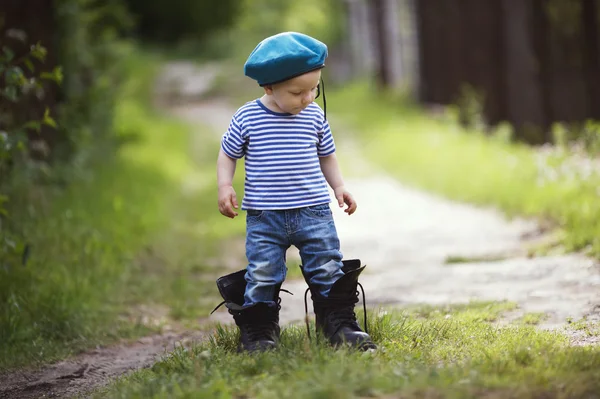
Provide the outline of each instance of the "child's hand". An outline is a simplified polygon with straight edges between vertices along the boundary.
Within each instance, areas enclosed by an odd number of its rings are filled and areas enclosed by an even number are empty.
[[[238,216],[238,214],[233,208],[237,209],[238,205],[235,191],[232,186],[223,186],[219,187],[218,194],[218,204],[220,213],[225,216],[231,218]]]
[[[344,186],[342,186],[335,189],[334,192],[336,198],[341,209],[346,203],[347,207],[344,211],[350,215],[354,213],[357,208],[357,204],[350,192],[346,190]]]

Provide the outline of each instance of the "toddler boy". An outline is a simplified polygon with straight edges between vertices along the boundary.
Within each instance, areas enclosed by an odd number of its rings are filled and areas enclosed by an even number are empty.
[[[345,186],[335,154],[335,143],[323,111],[314,101],[318,95],[322,69],[328,54],[326,45],[302,33],[286,32],[267,38],[258,44],[245,63],[245,74],[256,81],[264,90],[263,96],[242,106],[234,115],[222,141],[217,163],[218,195],[219,210],[225,216],[232,218],[238,216],[238,203],[232,183],[238,159],[245,157],[245,187],[241,209],[246,211],[246,244],[247,268],[218,279],[217,286],[241,333],[239,349],[249,351],[266,350],[276,346],[279,336],[279,293],[286,276],[286,251],[292,244],[300,250],[302,272],[311,292],[316,318],[317,329],[334,345],[345,342],[362,349],[376,348],[368,335],[359,328],[353,308],[357,301],[358,276],[364,268],[358,260],[342,261],[339,240],[330,208],[329,184],[340,207],[346,206],[345,212],[352,216],[358,205]]]

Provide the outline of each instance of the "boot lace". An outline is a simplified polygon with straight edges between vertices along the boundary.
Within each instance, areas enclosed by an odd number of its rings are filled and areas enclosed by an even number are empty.
[[[223,305],[227,303],[227,302],[228,301],[224,300],[215,307],[210,313],[211,315]],[[285,289],[280,289],[280,292],[283,292],[293,295],[293,293]],[[279,297],[277,302],[278,310],[282,307],[280,305],[281,301],[281,298]]]
[[[358,289],[355,293],[355,298],[348,299],[328,298],[326,302],[333,305],[337,305],[335,310],[328,316],[334,323],[337,329],[338,328],[344,325],[353,326],[356,324],[356,315],[354,312],[354,306],[359,300],[359,292]],[[360,283],[357,283],[362,293],[362,298],[364,321],[364,328],[366,333],[368,334],[368,327],[366,303],[365,295],[363,287]],[[307,328],[307,332],[309,340],[312,340],[310,330],[308,310],[308,302],[307,298],[310,287],[305,292],[304,298],[305,308],[305,323]]]

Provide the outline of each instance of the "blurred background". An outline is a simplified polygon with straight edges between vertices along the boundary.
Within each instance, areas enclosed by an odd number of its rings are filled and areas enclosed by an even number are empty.
[[[308,0],[301,2],[283,2],[274,0],[218,1],[157,0],[153,2],[137,0],[4,0],[1,7],[3,98],[0,120],[3,176],[9,172],[8,160],[19,143],[28,146],[32,156],[45,159],[75,156],[79,147],[97,135],[106,134],[111,106],[111,95],[120,79],[119,62],[128,54],[121,46],[126,41],[167,51],[173,56],[187,56],[197,60],[234,59],[238,64],[234,72],[239,75],[245,58],[261,38],[283,31],[292,30],[307,33],[327,43],[331,54],[326,72],[328,81],[340,85],[356,79],[368,79],[379,90],[397,90],[422,105],[454,105],[459,108],[461,122],[492,126],[506,121],[514,130],[514,139],[531,144],[554,143],[553,126],[558,122],[569,124],[568,135],[591,141],[597,136],[597,125],[585,122],[600,119],[599,7],[597,0],[497,0],[485,2],[474,0]],[[61,121],[55,127],[51,120],[54,116]],[[31,45],[38,45],[44,50],[33,51]]]
[[[364,155],[398,179],[458,200],[496,206],[508,214],[534,216],[559,233],[550,246],[600,256],[600,28],[600,0],[218,0],[1,0],[0,5],[0,311],[0,350],[47,358],[57,346],[49,346],[42,356],[32,343],[89,339],[112,322],[105,298],[114,298],[115,313],[123,311],[118,304],[143,302],[149,298],[169,305],[173,318],[205,313],[210,299],[200,303],[195,272],[210,270],[211,257],[223,249],[219,241],[232,231],[217,212],[214,173],[219,135],[202,135],[198,145],[189,145],[190,127],[157,112],[157,106],[188,102],[212,104],[225,99],[233,109],[262,94],[254,82],[243,76],[243,62],[261,39],[283,31],[300,31],[327,43],[330,53],[324,73],[330,116],[350,127]],[[164,65],[179,65],[179,72],[196,79],[170,80],[158,90]],[[182,186],[195,192],[177,197]],[[243,237],[243,219],[234,229]],[[215,294],[212,279],[204,292]]]

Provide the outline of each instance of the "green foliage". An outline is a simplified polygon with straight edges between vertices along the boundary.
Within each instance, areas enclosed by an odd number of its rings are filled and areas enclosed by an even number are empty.
[[[37,119],[30,120],[22,119],[22,114],[16,111],[27,106],[34,102],[42,102],[44,90],[48,81],[52,81],[58,84],[62,82],[63,77],[61,67],[56,67],[50,72],[41,71],[35,66],[34,61],[44,62],[48,51],[39,43],[30,46],[29,51],[20,57],[16,57],[14,52],[5,44],[2,48],[3,53],[0,57],[0,73],[2,73],[3,86],[0,90],[2,100],[0,108],[0,159],[0,176],[7,176],[12,161],[19,156],[22,156],[27,145],[29,131],[34,131],[39,133],[42,125],[47,125],[57,129],[57,123],[50,115],[49,108]],[[10,31],[6,34],[24,39],[25,35],[18,34]],[[0,185],[6,182],[0,180]]]
[[[0,266],[8,257],[20,256],[26,258],[21,252],[29,248],[21,224],[16,215],[10,215],[7,210],[14,191],[41,184],[63,184],[83,173],[93,154],[113,150],[103,144],[112,140],[112,124],[114,101],[119,85],[118,78],[122,75],[119,60],[123,58],[126,48],[117,39],[117,34],[129,25],[125,10],[117,0],[101,2],[94,0],[61,0],[55,2],[56,42],[45,40],[46,47],[40,43],[29,44],[27,30],[11,29],[6,31],[7,40],[0,56],[0,72],[4,84],[0,92],[0,168],[0,193],[4,199],[0,205]],[[48,84],[59,85],[61,102],[57,103],[58,95],[47,96]],[[44,64],[50,52],[57,65]],[[23,55],[20,49],[29,47]],[[39,109],[39,115],[30,116]]]
[[[35,119],[29,119],[29,114],[21,111],[37,103],[43,104],[45,91],[48,82],[61,83],[63,77],[61,67],[55,67],[52,71],[48,72],[41,69],[47,55],[47,49],[39,43],[31,44],[25,53],[19,56],[6,44],[2,46],[2,53],[0,57],[0,79],[3,83],[0,93],[0,230],[3,234],[0,237],[0,259],[6,259],[10,257],[20,256],[22,264],[27,261],[26,252],[28,246],[18,236],[13,229],[9,229],[10,216],[7,209],[8,203],[10,198],[7,191],[7,178],[17,163],[28,159],[27,152],[30,132],[35,132],[39,134],[43,125],[49,126],[54,129],[58,127],[56,121],[50,114],[50,110],[46,107],[44,113]],[[25,32],[13,29],[5,32],[6,39],[14,39],[22,45],[27,45],[27,36]],[[4,27],[0,23],[0,30]]]
[[[286,31],[297,31],[311,35],[325,42],[331,48],[343,38],[343,27],[345,22],[343,10],[343,2],[335,0],[307,0],[302,2],[269,0],[251,0],[236,3],[236,18],[232,28],[215,30],[201,39],[200,45],[188,43],[186,55],[196,58],[233,58],[236,64],[241,65],[259,41],[269,36]],[[239,73],[241,67],[237,66],[236,72]]]
[[[229,0],[217,3],[205,1],[188,2],[184,4],[183,0],[168,3],[164,0],[150,3],[139,0],[126,0],[131,10],[136,16],[141,38],[151,40],[156,44],[167,45],[166,51],[178,58],[188,58],[205,61],[218,59],[235,58],[238,65],[244,60],[260,40],[268,36],[285,31],[295,30],[312,35],[332,46],[341,40],[345,21],[343,11],[344,3],[337,0],[308,0],[300,2],[285,2],[273,0],[253,0],[238,2]],[[235,69],[239,74],[240,66]],[[206,11],[207,6],[211,11]]]
[[[192,38],[199,41],[205,38],[210,32],[227,28],[235,19],[240,5],[234,0],[222,0],[218,2],[200,0],[196,1],[180,0],[155,0],[150,2],[143,0],[125,0],[131,12],[137,17],[137,31],[143,39],[168,43],[188,38]]]
[[[529,326],[496,327],[488,323],[499,318],[504,311],[514,308],[511,304],[472,303],[468,305],[418,308],[400,312],[371,314],[373,337],[381,349],[374,353],[363,353],[346,350],[334,350],[320,342],[309,342],[304,328],[295,326],[283,329],[281,347],[272,353],[249,355],[235,353],[237,331],[233,328],[219,328],[209,341],[189,349],[179,348],[149,369],[137,372],[99,394],[117,398],[255,397],[260,398],[350,398],[355,397],[452,398],[499,397],[525,398],[543,397],[547,394],[561,393],[556,397],[588,398],[600,389],[600,358],[597,348],[570,348],[564,337],[556,333],[539,331]]]
[[[552,133],[555,144],[567,150],[581,151],[596,156],[600,155],[600,121],[589,120],[579,123],[555,123],[552,127]]]
[[[106,342],[119,336],[144,331],[144,326],[114,320],[120,309],[118,296],[131,274],[129,267],[131,260],[149,234],[162,220],[161,206],[165,198],[149,195],[157,186],[162,190],[169,185],[160,173],[130,165],[122,160],[104,157],[104,164],[89,169],[85,179],[77,179],[65,190],[52,185],[39,186],[34,189],[26,183],[12,187],[11,218],[19,223],[19,230],[32,246],[30,261],[24,266],[19,252],[4,254],[0,267],[0,369],[51,360],[96,343]],[[132,186],[132,180],[140,183]],[[122,98],[125,103],[132,99]]]
[[[240,38],[251,38],[255,41],[274,34],[285,31],[297,31],[312,35],[330,44],[338,40],[341,36],[341,28],[343,24],[343,14],[340,9],[343,5],[339,1],[308,0],[300,2],[283,2],[275,0],[254,0],[243,2],[238,27]]]
[[[545,11],[552,28],[562,35],[568,37],[572,37],[578,34],[581,30],[581,2],[575,2],[567,0],[549,0],[545,5]]]
[[[116,155],[99,159],[65,188],[48,185],[13,191],[12,215],[32,246],[29,261],[24,267],[18,253],[0,259],[0,370],[51,361],[96,345],[155,331],[165,323],[184,322],[189,318],[192,325],[218,302],[209,259],[215,258],[214,237],[220,229],[212,227],[218,214],[211,185],[218,146],[218,137],[209,131],[195,132],[203,147],[194,152],[201,155],[195,164],[189,157],[190,127],[161,115],[149,106],[149,97],[158,59],[140,56],[132,48],[124,65],[125,83],[119,92],[114,124],[116,135],[130,138],[129,144],[121,147]],[[196,183],[206,182],[193,191],[182,192],[183,184],[191,179]],[[145,313],[139,309],[154,309],[155,303],[169,310],[159,316],[153,310]]]
[[[470,84],[463,84],[458,95],[454,105],[449,108],[455,108],[455,110],[459,123],[467,128],[476,129],[482,129],[485,127],[484,114],[484,110],[485,96],[483,92]]]
[[[132,22],[119,0],[102,1],[88,0],[62,0],[57,2],[55,14],[59,29],[57,51],[64,75],[63,100],[58,108],[59,123],[64,129],[66,138],[55,148],[54,158],[63,162],[70,160],[77,169],[83,167],[85,163],[97,150],[98,143],[112,139],[112,126],[115,101],[119,88],[123,81],[123,61],[127,56],[130,47],[118,38],[121,34],[130,30]]]

